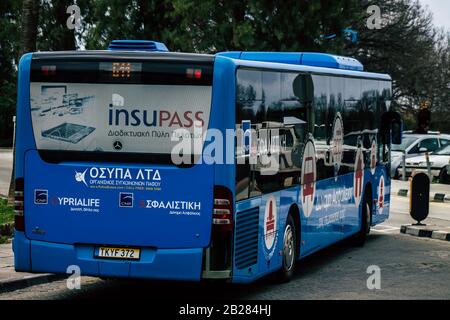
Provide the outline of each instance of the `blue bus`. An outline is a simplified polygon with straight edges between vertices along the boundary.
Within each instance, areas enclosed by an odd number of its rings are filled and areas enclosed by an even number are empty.
[[[389,163],[391,143],[401,140],[401,120],[390,108],[392,92],[389,75],[365,72],[360,62],[351,58],[319,53],[224,52],[213,55],[169,52],[164,44],[152,41],[114,40],[106,51],[40,52],[25,54],[19,64],[15,166],[15,233],[13,245],[16,271],[65,273],[70,266],[79,266],[82,275],[198,281],[204,279],[221,279],[236,283],[247,283],[273,272],[283,281],[293,276],[296,261],[347,237],[360,246],[371,228],[389,217],[390,189]],[[188,162],[174,163],[174,150],[185,135],[199,139],[198,149],[177,151]],[[222,135],[227,143],[219,144],[205,133],[212,130]],[[223,161],[206,161],[206,153],[215,159],[222,155]]]

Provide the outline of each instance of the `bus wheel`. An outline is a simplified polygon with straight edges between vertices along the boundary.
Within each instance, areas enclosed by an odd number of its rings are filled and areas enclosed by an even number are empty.
[[[353,237],[352,245],[353,244],[357,246],[364,246],[367,236],[370,232],[371,218],[370,197],[369,196],[365,196],[364,198],[364,202],[362,204],[362,213],[361,217],[362,219],[361,227],[360,231]]]
[[[297,252],[296,248],[297,244],[297,239],[294,220],[291,215],[288,215],[287,222],[284,231],[283,237],[282,260],[282,266],[278,273],[278,277],[277,277],[280,282],[286,282],[290,281],[294,273],[297,256]]]

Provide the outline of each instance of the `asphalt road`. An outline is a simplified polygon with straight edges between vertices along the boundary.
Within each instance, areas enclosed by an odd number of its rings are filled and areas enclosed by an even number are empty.
[[[377,226],[371,233],[365,246],[361,248],[342,243],[335,245],[309,257],[297,264],[297,271],[292,282],[279,285],[267,277],[251,285],[236,285],[216,283],[192,283],[168,282],[112,280],[103,280],[87,277],[82,278],[81,290],[68,290],[65,280],[31,287],[0,295],[0,299],[140,299],[168,299],[172,301],[192,299],[354,299],[450,299],[450,242],[419,238],[401,234],[395,226],[406,218],[404,214],[398,211],[402,204],[395,197],[390,221],[381,226]],[[381,289],[369,290],[367,286],[368,266],[377,265],[381,272]]]
[[[13,161],[13,158],[12,153],[10,149],[0,149],[0,195],[7,195],[8,193],[11,174],[11,170]]]

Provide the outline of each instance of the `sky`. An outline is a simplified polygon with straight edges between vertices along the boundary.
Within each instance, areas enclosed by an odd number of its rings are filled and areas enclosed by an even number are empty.
[[[448,32],[450,32],[450,0],[419,0],[423,6],[428,6],[430,11],[433,13],[434,19],[434,24],[438,27],[445,27]]]

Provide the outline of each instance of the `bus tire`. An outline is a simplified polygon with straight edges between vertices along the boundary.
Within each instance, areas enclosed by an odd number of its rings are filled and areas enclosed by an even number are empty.
[[[361,219],[361,228],[357,234],[353,237],[352,242],[353,245],[362,247],[365,243],[367,236],[370,232],[371,221],[372,217],[371,207],[370,205],[371,201],[370,197],[367,192],[364,197],[364,198],[361,209],[362,210]]]
[[[282,260],[282,265],[280,269],[277,274],[277,280],[280,282],[289,282],[292,278],[294,274],[297,257],[297,232],[294,220],[290,213],[287,218],[286,225],[283,234]]]

